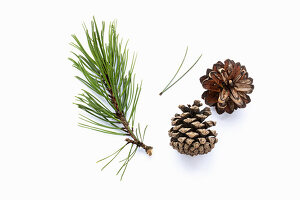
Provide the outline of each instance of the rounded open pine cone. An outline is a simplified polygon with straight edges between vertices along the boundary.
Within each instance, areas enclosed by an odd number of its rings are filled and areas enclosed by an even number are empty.
[[[189,155],[193,156],[201,154],[205,154],[209,152],[214,148],[215,144],[218,141],[216,137],[217,135],[216,131],[208,129],[208,128],[216,125],[216,122],[212,121],[204,121],[211,113],[210,108],[206,107],[200,111],[199,107],[202,105],[199,100],[195,100],[193,106],[189,105],[185,106],[180,104],[179,107],[183,113],[181,114],[175,114],[175,117],[172,118],[172,127],[169,131],[170,141],[170,145],[180,153]]]
[[[202,86],[207,90],[202,94],[202,98],[204,99],[206,104],[210,106],[215,106],[217,113],[220,114],[226,112],[230,114],[235,110],[239,108],[245,108],[247,103],[250,103],[251,99],[247,94],[252,93],[254,87],[252,78],[248,77],[248,73],[245,66],[241,66],[239,62],[236,63],[232,60],[226,59],[224,64],[219,61],[215,64],[214,64],[212,69],[207,69],[206,75],[202,76],[200,79]]]

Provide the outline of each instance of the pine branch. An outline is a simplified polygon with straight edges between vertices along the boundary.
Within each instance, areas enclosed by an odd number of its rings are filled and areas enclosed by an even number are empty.
[[[75,77],[92,91],[83,90],[83,93],[76,97],[78,103],[74,103],[89,115],[80,115],[84,123],[79,123],[79,126],[104,133],[122,136],[127,136],[125,144],[115,152],[101,161],[114,156],[103,168],[104,169],[111,161],[115,159],[128,144],[132,144],[128,155],[125,160],[118,173],[123,169],[122,178],[129,162],[135,154],[137,148],[143,148],[150,157],[152,154],[152,147],[143,144],[146,127],[142,136],[139,123],[138,128],[134,128],[135,116],[137,109],[137,105],[141,90],[143,84],[136,84],[133,72],[136,56],[134,56],[129,70],[127,69],[128,57],[127,42],[124,48],[119,40],[119,36],[116,32],[116,23],[111,23],[108,32],[108,43],[104,41],[105,24],[104,21],[100,32],[94,17],[91,26],[91,32],[83,25],[89,49],[89,51],[85,50],[82,44],[75,35],[71,35],[76,42],[70,44],[77,49],[79,53],[72,52],[76,59],[69,58],[75,68],[76,68],[82,73],[83,77]],[[133,146],[136,146],[133,151]]]

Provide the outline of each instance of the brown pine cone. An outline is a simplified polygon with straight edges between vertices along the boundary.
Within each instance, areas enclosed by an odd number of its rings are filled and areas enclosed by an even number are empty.
[[[230,113],[239,108],[245,108],[247,103],[251,101],[250,97],[246,94],[252,93],[254,87],[252,78],[248,77],[248,73],[245,66],[241,66],[239,62],[236,63],[232,60],[226,59],[224,64],[219,61],[215,64],[214,64],[212,69],[207,69],[206,75],[202,76],[200,79],[202,86],[207,90],[202,94],[202,98],[204,99],[206,104],[210,106],[215,106],[217,113],[221,114],[225,112]]]
[[[199,100],[195,100],[193,105],[186,106],[182,105],[179,106],[183,113],[181,114],[175,114],[175,116],[172,120],[172,127],[169,131],[169,135],[171,138],[170,145],[180,153],[189,155],[193,156],[201,154],[205,154],[209,152],[214,148],[215,144],[218,141],[216,137],[217,135],[216,131],[208,129],[208,128],[216,125],[216,122],[212,121],[204,121],[211,113],[210,108],[206,107],[200,111],[199,107],[202,105]]]

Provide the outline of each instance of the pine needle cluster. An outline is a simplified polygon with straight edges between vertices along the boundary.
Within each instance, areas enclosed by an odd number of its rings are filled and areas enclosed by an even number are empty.
[[[179,81],[195,66],[202,56],[202,54],[201,54],[192,66],[182,75],[175,81],[174,80],[179,72],[184,62],[187,55],[188,50],[188,46],[186,49],[186,51],[184,57],[178,69],[175,74],[169,82],[165,87],[159,94],[160,96],[164,93]]]
[[[105,24],[103,21],[101,31],[99,31],[95,18],[92,19],[90,32],[83,24],[89,51],[84,48],[83,45],[75,35],[71,35],[76,42],[70,44],[77,49],[79,53],[72,52],[75,58],[68,58],[72,62],[74,67],[82,73],[82,77],[76,76],[77,79],[87,86],[88,90],[82,89],[83,93],[76,97],[77,102],[75,104],[87,114],[85,115],[79,115],[82,121],[79,126],[103,133],[121,136],[126,136],[125,144],[112,154],[98,161],[98,162],[109,159],[108,163],[104,165],[103,169],[114,160],[125,147],[129,146],[129,151],[126,158],[120,161],[123,163],[117,174],[121,173],[121,180],[125,172],[129,162],[133,157],[139,147],[144,149],[150,157],[152,153],[152,147],[143,144],[147,126],[142,131],[140,125],[135,126],[135,116],[137,109],[137,105],[140,95],[142,87],[142,83],[135,83],[135,75],[133,72],[136,60],[135,54],[128,70],[127,66],[128,62],[128,55],[127,42],[123,48],[122,40],[119,42],[119,36],[116,32],[116,22],[110,23],[108,31],[108,40],[106,43],[104,38],[105,32]]]

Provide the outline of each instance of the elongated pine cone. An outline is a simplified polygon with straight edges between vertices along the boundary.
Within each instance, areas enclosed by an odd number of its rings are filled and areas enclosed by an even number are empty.
[[[239,108],[245,108],[247,103],[250,103],[251,99],[247,94],[252,93],[254,87],[252,78],[248,77],[248,73],[245,66],[241,66],[239,62],[236,63],[232,60],[226,59],[224,64],[219,61],[215,64],[214,64],[212,69],[207,69],[206,75],[202,76],[200,79],[202,86],[207,90],[202,94],[202,98],[204,99],[206,104],[210,106],[215,106],[217,113],[221,114],[225,112],[230,113]]]
[[[172,127],[169,131],[169,135],[171,138],[170,145],[180,153],[189,155],[193,156],[201,154],[205,154],[209,152],[214,148],[215,144],[218,141],[216,137],[217,135],[216,131],[208,129],[208,128],[216,125],[216,122],[212,121],[204,121],[211,113],[210,108],[206,107],[200,111],[199,107],[203,105],[199,100],[195,100],[193,106],[189,105],[185,106],[180,104],[179,107],[183,113],[181,114],[175,114],[175,116],[172,120]]]

